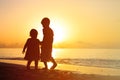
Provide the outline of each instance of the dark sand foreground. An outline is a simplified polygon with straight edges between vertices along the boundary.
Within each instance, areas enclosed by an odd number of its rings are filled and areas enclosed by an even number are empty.
[[[26,70],[25,66],[13,64],[5,63],[0,63],[0,80],[74,80],[72,73],[71,72],[56,70],[43,70],[39,69],[37,70],[32,69],[30,70]]]
[[[32,69],[30,70],[26,70],[25,66],[24,65],[16,64],[8,63],[0,62],[0,80],[120,80],[120,76],[108,76],[110,75],[106,76],[105,75],[89,74],[80,74],[70,71],[66,71],[62,70],[58,69],[60,70],[55,69],[57,70],[44,70],[40,69],[36,70]]]

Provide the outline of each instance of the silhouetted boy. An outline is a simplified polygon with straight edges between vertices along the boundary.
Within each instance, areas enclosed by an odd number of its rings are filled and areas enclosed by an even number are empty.
[[[50,21],[48,18],[43,18],[41,22],[41,23],[43,27],[43,39],[41,49],[41,61],[44,62],[45,68],[42,69],[48,69],[47,62],[50,61],[54,64],[53,65],[50,69],[54,69],[57,65],[57,64],[53,58],[52,55],[52,49],[53,39],[54,33],[53,35],[53,30],[49,27]]]

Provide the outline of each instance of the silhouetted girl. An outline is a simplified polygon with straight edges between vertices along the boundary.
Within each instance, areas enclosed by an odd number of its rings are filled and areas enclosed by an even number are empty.
[[[25,44],[22,52],[24,53],[25,51],[26,50],[26,53],[24,59],[29,61],[27,62],[27,69],[30,69],[30,65],[32,61],[35,61],[35,69],[38,69],[38,61],[40,59],[40,48],[39,47],[41,43],[37,38],[38,33],[36,29],[33,29],[30,31],[30,36],[31,38],[28,38],[27,41]],[[26,49],[27,49],[27,50]]]

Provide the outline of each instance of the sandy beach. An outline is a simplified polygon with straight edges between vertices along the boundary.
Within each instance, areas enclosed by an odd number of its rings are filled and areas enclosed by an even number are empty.
[[[43,65],[40,63],[39,69],[37,70],[32,69],[28,71],[25,67],[26,63],[25,61],[19,60],[5,60],[1,59],[0,62],[0,80],[120,80],[120,71],[118,68],[117,70],[109,69],[98,68],[92,67],[78,66],[63,64],[58,64],[57,68],[54,70],[42,70]],[[33,67],[33,64],[32,65]]]

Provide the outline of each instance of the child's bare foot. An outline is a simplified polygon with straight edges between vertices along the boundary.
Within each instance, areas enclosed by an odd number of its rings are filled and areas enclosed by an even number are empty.
[[[51,70],[55,69],[56,65],[57,66],[56,62],[50,69]]]
[[[26,70],[30,70],[30,66],[25,67],[28,69]]]
[[[35,67],[35,70],[38,70],[38,67]]]

